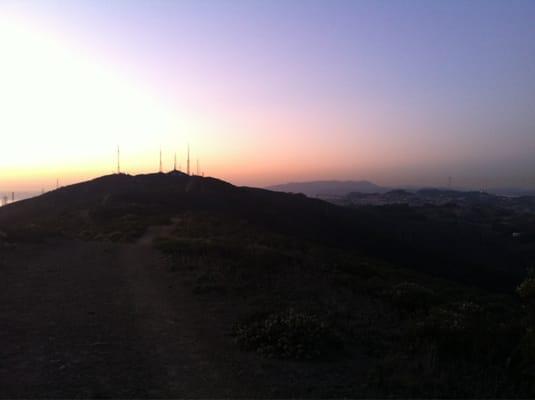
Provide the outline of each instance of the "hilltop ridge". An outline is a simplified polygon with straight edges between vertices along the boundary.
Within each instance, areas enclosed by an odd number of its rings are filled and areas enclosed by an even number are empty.
[[[79,232],[108,231],[117,223],[127,219],[139,221],[139,227],[167,220],[178,213],[189,212],[206,212],[251,221],[264,227],[281,231],[289,231],[310,236],[319,235],[327,240],[329,232],[334,234],[344,216],[351,215],[352,211],[315,199],[310,199],[300,195],[274,192],[263,189],[235,186],[229,183],[212,177],[190,176],[180,172],[137,175],[120,174],[103,176],[89,181],[63,187],[34,198],[22,201],[0,208],[0,224],[5,230],[26,225],[43,230],[76,236]],[[341,236],[335,234],[331,239],[335,241]],[[323,232],[315,226],[326,228]]]

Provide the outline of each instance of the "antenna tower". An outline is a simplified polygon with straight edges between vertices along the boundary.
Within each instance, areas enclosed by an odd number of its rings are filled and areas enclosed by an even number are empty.
[[[117,146],[117,174],[120,174],[120,148],[121,147]]]
[[[188,143],[187,152],[187,174],[190,175],[190,148]]]
[[[173,171],[175,171],[176,173],[177,169],[176,155],[176,151],[174,154],[174,166]]]
[[[163,172],[162,161],[162,150],[160,146],[159,161],[159,172],[161,173]]]

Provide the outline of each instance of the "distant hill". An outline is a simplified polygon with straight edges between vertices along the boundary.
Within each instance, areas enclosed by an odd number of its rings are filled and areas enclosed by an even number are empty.
[[[423,190],[454,191],[459,192],[479,192],[479,189],[475,189],[456,187],[452,188],[442,187],[411,185],[399,185],[392,187],[385,187],[366,180],[356,181],[347,181],[328,180],[324,181],[317,181],[295,182],[269,186],[265,189],[276,191],[290,193],[302,193],[309,197],[325,198],[342,197],[352,193],[375,194],[382,194],[390,191],[394,189],[400,189],[414,193]],[[485,192],[496,195],[512,197],[531,196],[535,196],[535,189],[522,188],[518,187],[502,187],[498,188],[490,188]]]
[[[518,188],[508,187],[505,187],[501,188],[492,188],[488,190],[488,192],[493,194],[505,196],[519,197],[522,196],[535,196],[535,189]]]
[[[394,190],[384,193],[369,193],[353,192],[343,197],[330,200],[335,204],[357,206],[374,205],[372,206],[403,204],[416,207],[428,206],[431,205],[440,206],[444,205],[464,207],[479,207],[483,206],[496,209],[513,211],[516,213],[535,213],[535,197],[531,196],[506,196],[477,191],[463,191],[448,189],[426,188],[414,191],[409,191],[400,189]]]
[[[311,181],[309,182],[297,182],[278,185],[267,187],[267,189],[275,191],[291,193],[301,193],[311,197],[319,197],[319,198],[344,196],[352,192],[369,193],[383,193],[389,191],[389,188],[382,187],[368,181]]]

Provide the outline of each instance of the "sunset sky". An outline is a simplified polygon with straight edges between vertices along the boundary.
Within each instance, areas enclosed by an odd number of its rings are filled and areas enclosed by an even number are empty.
[[[121,147],[123,172],[140,173],[157,171],[160,145],[164,153],[165,168],[170,170],[174,151],[184,169],[187,142],[191,145],[192,160],[200,159],[202,171],[234,183],[260,186],[291,181],[326,179],[367,179],[383,185],[419,184],[444,186],[451,175],[455,185],[464,187],[535,186],[535,1],[335,1],[261,0],[227,1],[0,1],[0,191],[52,189],[57,179],[66,184],[114,172],[116,145]]]

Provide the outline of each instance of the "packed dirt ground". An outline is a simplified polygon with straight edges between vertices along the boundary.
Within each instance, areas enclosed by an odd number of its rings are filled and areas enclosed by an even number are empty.
[[[28,243],[0,249],[0,396],[4,398],[37,397],[61,398],[84,397],[277,397],[355,394],[355,381],[364,381],[363,364],[348,360],[308,363],[265,359],[254,353],[240,351],[232,337],[233,318],[216,296],[197,296],[186,286],[180,273],[173,272],[166,257],[152,247],[152,240],[163,228],[154,228],[135,243],[90,242],[75,240],[53,240],[43,243]]]

